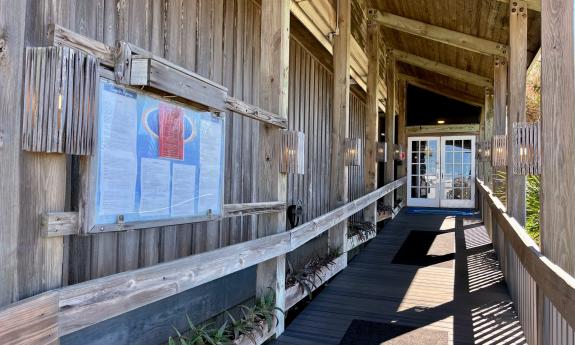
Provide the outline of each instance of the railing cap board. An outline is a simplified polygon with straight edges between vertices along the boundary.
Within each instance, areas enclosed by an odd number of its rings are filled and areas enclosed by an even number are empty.
[[[493,195],[491,190],[481,180],[476,179],[477,186],[482,195],[486,197],[493,214],[497,220],[497,222],[516,254],[521,263],[541,290],[571,327],[575,328],[575,282],[575,278],[554,263],[542,254],[538,246],[529,236],[523,227],[512,217],[507,214],[504,207],[498,198]]]

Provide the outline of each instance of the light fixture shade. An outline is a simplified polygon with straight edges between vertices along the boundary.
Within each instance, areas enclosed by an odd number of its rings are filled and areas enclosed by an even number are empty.
[[[394,160],[397,161],[403,161],[405,158],[406,157],[404,149],[402,145],[400,144],[395,144],[394,147]]]
[[[27,47],[26,54],[24,96],[24,108],[22,118],[22,149],[27,151],[63,153],[79,155],[91,155],[94,143],[94,131],[96,98],[99,75],[98,70],[99,63],[96,57],[65,47]]]
[[[496,168],[502,168],[507,166],[507,135],[495,135],[492,139],[492,153],[491,158],[492,162],[492,166]]]
[[[492,153],[491,146],[491,141],[485,141],[481,144],[483,144],[483,161],[488,162],[491,160],[491,151]]]
[[[282,131],[282,156],[280,160],[280,172],[283,173],[305,174],[305,135],[303,132],[284,130],[286,131]]]
[[[519,175],[540,175],[541,169],[540,122],[536,122],[532,123],[514,123],[513,126],[512,140],[513,164],[513,173]]]
[[[376,157],[376,161],[382,163],[387,162],[387,143],[385,142],[377,142],[377,148]]]
[[[345,164],[348,166],[360,166],[360,159],[362,150],[361,149],[361,139],[357,138],[345,138]]]

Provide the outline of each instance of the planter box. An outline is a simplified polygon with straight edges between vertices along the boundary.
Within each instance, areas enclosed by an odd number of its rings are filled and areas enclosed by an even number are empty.
[[[391,211],[378,211],[377,214],[377,222],[379,222],[393,217],[393,212]]]
[[[360,239],[360,235],[356,235],[352,237],[347,239],[346,247],[346,251],[349,251],[366,242],[376,237],[377,233],[378,232],[374,231],[365,238]]]
[[[317,288],[338,273],[347,266],[347,255],[342,255],[335,259],[334,262],[336,264],[324,267],[318,273],[318,277],[314,277],[314,284]],[[292,307],[308,295],[307,289],[306,291],[299,283],[286,289],[285,294],[285,309],[286,311]]]
[[[244,335],[242,335],[237,339],[232,342],[233,345],[258,345],[262,344],[269,339],[275,334],[275,327],[272,327],[268,332],[267,324],[262,323],[261,327],[262,327],[263,331],[262,333],[258,332],[254,332],[254,339],[251,338]]]

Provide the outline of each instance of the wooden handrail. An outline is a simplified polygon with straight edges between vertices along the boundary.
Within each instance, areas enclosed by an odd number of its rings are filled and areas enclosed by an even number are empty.
[[[573,307],[575,304],[575,278],[558,266],[545,256],[541,252],[538,246],[529,236],[523,227],[512,217],[505,212],[505,208],[499,199],[495,197],[489,187],[484,184],[481,180],[476,179],[477,186],[482,196],[486,198],[491,211],[503,233],[506,239],[511,245],[521,263],[544,294],[551,302],[571,327],[575,329],[575,310]]]
[[[13,320],[9,323],[0,323],[0,339],[7,339],[5,343],[50,344],[54,339],[53,331],[46,336],[36,337],[37,334],[46,334],[45,329],[57,330],[59,337],[75,332],[100,322],[217,279],[292,251],[397,188],[407,183],[405,176],[377,190],[357,199],[287,232],[237,244],[149,267],[121,273],[49,291],[0,309],[0,320]],[[21,321],[11,319],[15,311],[28,316]],[[35,309],[39,301],[46,305],[43,313],[37,313]]]

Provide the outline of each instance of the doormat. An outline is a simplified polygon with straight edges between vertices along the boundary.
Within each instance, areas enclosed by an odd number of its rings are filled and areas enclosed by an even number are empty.
[[[444,267],[453,267],[454,251],[454,232],[430,231],[411,230],[409,234],[392,260],[392,264],[413,265],[422,267],[439,264]]]
[[[437,345],[443,345],[448,344],[448,333],[445,331],[439,331],[387,323],[383,323],[354,319],[348,328],[344,336],[339,345],[378,345],[382,344],[389,345],[412,345],[416,344]]]
[[[463,216],[470,217],[479,215],[479,211],[472,209],[455,209],[435,208],[413,207],[408,207],[406,211],[408,215],[409,214],[430,215],[455,216]]]

